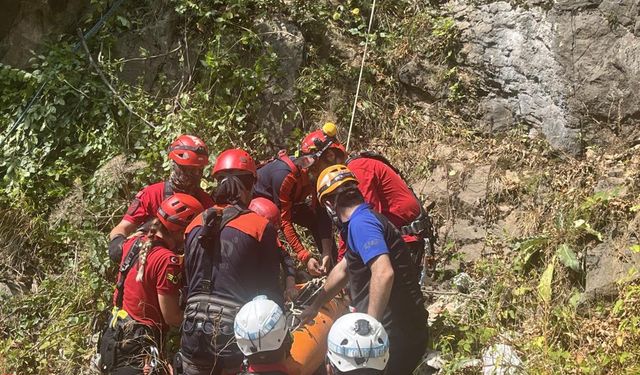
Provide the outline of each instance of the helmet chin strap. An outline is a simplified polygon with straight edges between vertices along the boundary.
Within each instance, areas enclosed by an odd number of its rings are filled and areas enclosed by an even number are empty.
[[[342,224],[338,216],[336,211],[329,205],[325,203],[325,207],[334,224],[339,227],[342,225]]]

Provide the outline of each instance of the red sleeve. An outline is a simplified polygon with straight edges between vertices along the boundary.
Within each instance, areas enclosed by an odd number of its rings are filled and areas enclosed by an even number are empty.
[[[178,256],[174,254],[163,254],[159,259],[158,270],[156,284],[156,290],[159,295],[174,295],[179,293],[179,291],[183,284],[182,279],[183,268],[180,260]]]
[[[125,220],[138,225],[142,224],[155,215],[163,199],[164,191],[164,182],[161,182],[149,185],[136,194],[123,218]]]
[[[306,263],[311,258],[311,254],[302,244],[294,227],[292,219],[293,201],[292,197],[294,188],[297,182],[293,173],[289,173],[285,178],[281,185],[279,195],[282,225],[281,224],[285,239],[297,255],[297,257],[301,262]]]
[[[126,213],[122,219],[135,224],[142,224],[148,216],[147,210],[144,203],[147,199],[146,200],[145,188],[137,193],[133,200],[131,201]]]
[[[355,175],[358,181],[358,188],[362,194],[365,200],[372,208],[375,212],[382,212],[382,206],[380,194],[377,188],[379,184],[376,175],[376,166],[368,165],[369,169],[364,168],[365,164],[360,164],[366,159],[362,158],[363,159],[358,159],[348,165],[349,167]]]

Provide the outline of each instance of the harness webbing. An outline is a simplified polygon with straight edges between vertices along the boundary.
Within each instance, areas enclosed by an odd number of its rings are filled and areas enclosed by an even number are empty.
[[[140,239],[141,238],[137,238],[127,254],[119,269],[119,279],[116,286],[118,293],[116,299],[115,305],[118,309],[122,309],[124,294],[124,286],[127,276],[133,265],[137,262],[142,245]]]
[[[220,233],[228,223],[241,215],[253,212],[235,205],[227,207],[222,210],[216,209],[208,209],[203,215],[203,230],[198,240],[202,242],[202,246],[205,253],[202,258],[203,277],[197,288],[197,292],[209,294],[215,282],[215,278],[213,274],[213,265],[220,263],[221,257],[221,250]]]
[[[173,195],[174,193],[170,180],[166,180],[164,183],[163,194],[163,201],[167,199]]]

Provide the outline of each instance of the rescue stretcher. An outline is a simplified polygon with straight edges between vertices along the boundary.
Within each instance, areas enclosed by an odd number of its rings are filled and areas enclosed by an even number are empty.
[[[329,331],[335,320],[347,312],[348,304],[346,298],[336,297],[324,305],[311,323],[299,327],[292,332],[293,338],[293,342],[290,354],[285,363],[290,375],[312,375],[323,364],[327,351],[327,342]]]

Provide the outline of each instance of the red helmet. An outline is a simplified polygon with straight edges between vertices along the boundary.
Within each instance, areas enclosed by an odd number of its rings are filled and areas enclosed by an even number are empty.
[[[190,222],[200,213],[204,210],[203,206],[197,199],[190,195],[181,193],[176,193],[162,202],[160,207],[157,212],[156,216],[169,231],[177,231],[182,230],[187,227]]]
[[[319,130],[313,131],[304,138],[300,147],[300,150],[303,155],[312,155],[317,158],[321,156],[324,151],[330,148],[334,148],[341,151],[344,155],[347,152],[342,144],[337,141],[337,129],[334,123],[328,122]]]
[[[229,149],[224,151],[217,157],[212,173],[214,177],[221,172],[240,172],[249,173],[256,177],[257,173],[256,165],[254,159],[245,151],[241,149]]]
[[[208,163],[208,149],[205,143],[200,138],[190,135],[181,135],[169,146],[169,158],[180,165],[196,167],[205,167]]]
[[[248,208],[253,211],[257,214],[263,217],[268,219],[276,228],[280,228],[281,222],[280,210],[273,201],[263,197],[257,197],[252,200]]]

